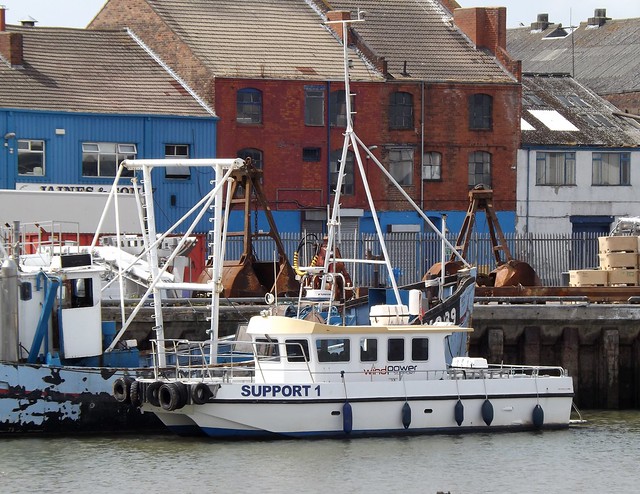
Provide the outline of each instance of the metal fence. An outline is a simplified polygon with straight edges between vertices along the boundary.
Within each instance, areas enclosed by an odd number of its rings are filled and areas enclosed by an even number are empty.
[[[567,282],[562,274],[574,269],[590,269],[598,266],[598,233],[582,233],[570,235],[532,234],[522,235],[506,233],[505,238],[513,258],[526,262],[532,266],[545,286],[561,286]],[[420,280],[431,266],[441,260],[442,241],[434,233],[387,233],[384,238],[398,284],[408,284]],[[381,250],[375,234],[344,233],[340,234],[339,247],[342,257],[362,259],[381,255]],[[480,272],[489,273],[495,266],[494,249],[489,234],[474,233],[470,239],[467,254],[467,261],[478,268]],[[371,286],[380,283],[387,285],[385,266],[351,263],[346,266],[355,286]],[[264,262],[277,259],[275,244],[269,237],[261,237],[254,241],[254,253],[257,259]],[[302,237],[300,234],[282,233],[281,237],[290,261]],[[243,246],[241,238],[229,238],[226,259],[238,259],[242,253]],[[313,243],[307,243],[301,254],[300,265],[309,265],[313,251]],[[455,246],[456,236],[447,237],[451,244]],[[445,250],[447,260],[450,252]]]

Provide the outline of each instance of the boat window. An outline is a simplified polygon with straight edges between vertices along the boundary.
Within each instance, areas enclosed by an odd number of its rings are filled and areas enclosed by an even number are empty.
[[[404,338],[389,338],[388,343],[388,350],[387,361],[404,361]]]
[[[308,344],[307,340],[301,339],[291,339],[285,341],[287,356],[287,360],[290,362],[304,362],[309,360],[309,351]]]
[[[64,288],[63,293],[63,308],[70,308],[93,307],[93,286],[92,279],[88,278],[81,278],[79,279],[65,280],[63,284]]]
[[[323,339],[325,338],[316,340],[316,347],[319,362],[346,362],[350,360],[350,340],[347,338],[341,338]]]
[[[269,360],[279,360],[279,350],[278,341],[266,338],[257,338],[255,347],[256,355],[260,357],[272,357],[274,358]]]
[[[25,301],[31,300],[32,298],[32,284],[29,282],[24,282],[20,283],[20,300]]]
[[[371,338],[360,338],[360,358],[361,362],[374,362],[378,360],[377,351],[378,353],[377,343],[377,339]]]
[[[428,338],[412,338],[412,360],[417,361],[424,361],[428,360]]]

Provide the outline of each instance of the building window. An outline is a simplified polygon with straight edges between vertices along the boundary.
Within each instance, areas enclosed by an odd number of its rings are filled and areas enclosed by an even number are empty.
[[[305,86],[305,125],[312,126],[324,126],[325,95],[324,86]]]
[[[255,168],[259,169],[263,169],[263,153],[261,150],[254,148],[243,148],[237,152],[237,157],[246,160],[247,158],[251,158],[252,163]]]
[[[165,145],[165,159],[189,159],[189,146],[183,144],[179,145],[175,144]],[[190,167],[181,167],[175,166],[165,168],[165,177],[171,179],[190,179]]]
[[[320,161],[321,157],[321,148],[317,147],[312,147],[308,148],[303,148],[302,154],[302,158],[304,162],[316,162]]]
[[[551,185],[555,186],[562,185],[575,185],[576,179],[575,152],[538,152],[536,155],[536,185]]]
[[[18,174],[28,176],[44,176],[45,172],[45,144],[43,140],[18,140]]]
[[[441,154],[437,152],[425,152],[423,156],[423,165],[422,176],[423,180],[433,180],[431,181],[441,180],[442,176],[441,171]]]
[[[329,105],[330,125],[333,127],[347,127],[346,101],[345,90],[337,90],[330,93]]]
[[[469,128],[472,130],[492,130],[492,96],[485,94],[474,94],[469,96]]]
[[[390,95],[389,110],[389,129],[413,129],[414,125],[413,112],[413,95],[405,92],[395,92]]]
[[[355,192],[354,165],[355,160],[353,151],[348,151],[344,171],[344,175],[342,185],[342,195],[354,195]],[[342,155],[342,150],[334,150],[330,156],[330,193],[334,194],[337,187],[340,164],[340,159]]]
[[[389,172],[396,181],[401,185],[405,186],[412,185],[413,180],[414,152],[413,148],[393,148],[389,150]]]
[[[620,153],[606,153],[594,152],[592,155],[592,185],[630,185],[630,153],[626,152]]]
[[[82,175],[86,177],[114,177],[121,162],[126,159],[135,159],[137,154],[137,149],[135,144],[108,143],[103,142],[101,143],[82,143]],[[133,171],[124,168],[121,176],[133,176]]]
[[[262,94],[259,90],[251,88],[239,89],[237,95],[237,111],[236,122],[243,124],[258,124],[262,123]]]
[[[483,184],[491,187],[491,154],[483,151],[469,152],[468,171],[469,188],[473,188],[477,185]]]

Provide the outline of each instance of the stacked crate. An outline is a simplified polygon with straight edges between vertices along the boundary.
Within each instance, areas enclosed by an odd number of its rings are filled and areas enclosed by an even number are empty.
[[[638,245],[639,237],[635,236],[609,236],[609,237],[599,237],[599,251],[600,269],[607,272],[607,286],[638,286]]]

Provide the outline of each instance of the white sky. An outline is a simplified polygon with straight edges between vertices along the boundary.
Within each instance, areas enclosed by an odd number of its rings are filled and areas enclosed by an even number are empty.
[[[548,13],[550,22],[561,23],[566,26],[570,26],[570,21],[575,25],[593,16],[595,8],[606,8],[608,17],[616,19],[631,18],[640,18],[640,0],[457,0],[462,7],[486,6],[507,6],[507,27],[517,27],[521,23],[527,26],[536,21],[537,15],[541,13]],[[85,27],[104,5],[105,0],[0,0],[0,5],[4,4],[7,8],[6,17],[8,24],[19,24],[20,20],[30,17],[38,21],[37,26]]]

